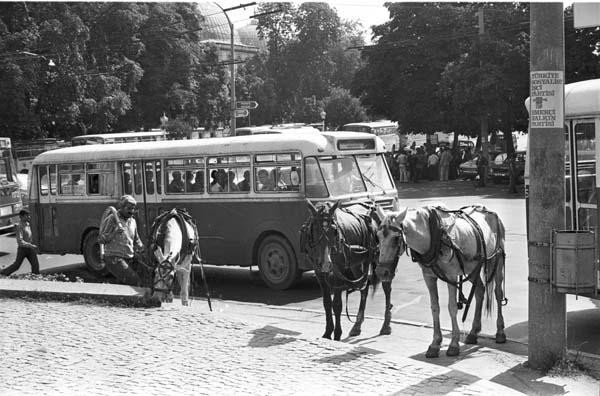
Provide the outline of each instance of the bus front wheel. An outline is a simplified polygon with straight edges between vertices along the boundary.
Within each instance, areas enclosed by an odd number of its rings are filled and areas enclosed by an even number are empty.
[[[107,273],[106,267],[104,263],[100,258],[100,251],[98,241],[98,230],[93,230],[86,234],[83,243],[83,248],[82,250],[85,262],[88,268],[93,272],[100,275],[106,275]]]
[[[292,287],[298,280],[302,273],[298,268],[297,260],[289,243],[284,238],[274,235],[266,237],[260,244],[258,252],[258,265],[261,278],[270,288],[277,290],[283,290]]]

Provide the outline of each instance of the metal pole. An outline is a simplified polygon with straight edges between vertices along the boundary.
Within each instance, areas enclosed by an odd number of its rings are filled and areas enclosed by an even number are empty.
[[[550,287],[551,277],[551,239],[552,231],[564,228],[565,205],[564,200],[565,195],[564,96],[564,46],[563,3],[538,3],[532,2],[530,14],[531,37],[530,46],[530,98],[529,137],[530,173],[528,227],[529,280],[528,325],[529,342],[528,355],[530,367],[537,369],[548,369],[559,359],[563,357],[566,351],[566,299],[564,294],[558,293]],[[548,117],[542,117],[537,114],[552,114]]]
[[[231,56],[230,63],[230,86],[231,98],[230,121],[230,135],[235,136],[236,124],[235,112],[236,106],[235,79],[235,61],[234,38],[234,27],[225,9],[223,9],[218,3],[213,3],[220,8],[226,17],[230,30],[230,50]]]

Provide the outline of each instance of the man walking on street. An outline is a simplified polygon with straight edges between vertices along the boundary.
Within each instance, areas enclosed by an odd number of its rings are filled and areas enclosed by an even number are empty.
[[[449,181],[449,174],[450,164],[452,157],[450,150],[446,148],[442,148],[439,161],[439,172],[441,181]]]
[[[485,156],[483,152],[479,155],[479,156],[476,163],[477,167],[477,170],[479,177],[478,187],[485,187],[486,185],[486,175],[488,163],[487,157]]]
[[[15,226],[17,245],[17,256],[13,264],[0,271],[0,275],[8,276],[19,269],[24,259],[27,258],[31,265],[33,275],[34,274],[39,274],[39,264],[37,256],[37,246],[32,243],[32,235],[30,223],[30,212],[26,209],[22,209],[19,213],[20,222]]]
[[[101,258],[105,261],[107,270],[121,283],[136,286],[144,286],[141,275],[136,271],[136,267],[139,263],[134,262],[134,253],[143,251],[144,247],[140,239],[138,234],[136,221],[133,217],[137,204],[134,198],[129,195],[124,195],[120,199],[117,205],[118,210],[111,206],[104,212],[101,222],[98,241],[100,244],[100,252]]]

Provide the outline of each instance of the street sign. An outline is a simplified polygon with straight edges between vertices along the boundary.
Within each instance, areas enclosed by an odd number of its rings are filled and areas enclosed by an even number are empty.
[[[237,101],[236,104],[236,108],[239,109],[255,109],[258,107],[258,103],[255,101]]]
[[[235,116],[236,118],[247,117],[249,116],[249,112],[248,109],[236,109],[235,112]]]

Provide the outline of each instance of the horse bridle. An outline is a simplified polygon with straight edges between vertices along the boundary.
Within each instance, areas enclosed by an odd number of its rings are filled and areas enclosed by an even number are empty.
[[[405,248],[407,247],[405,237],[404,230],[402,225],[397,226],[391,224],[383,223],[378,227],[384,234],[384,236],[390,231],[398,233],[399,242],[396,248],[396,252],[394,255],[397,259],[408,250]],[[401,250],[405,250],[402,253]]]

